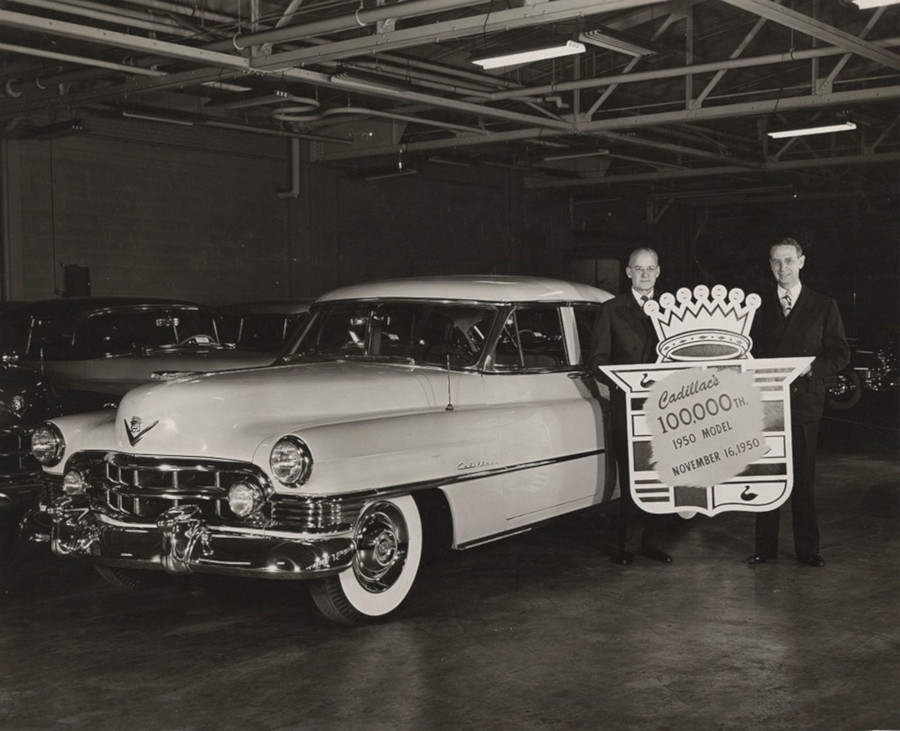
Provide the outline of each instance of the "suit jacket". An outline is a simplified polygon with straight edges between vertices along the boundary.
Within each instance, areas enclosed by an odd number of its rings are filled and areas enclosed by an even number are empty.
[[[650,318],[645,314],[629,289],[603,304],[594,324],[590,360],[590,367],[596,378],[606,383],[610,383],[609,379],[598,369],[600,365],[621,364],[651,363],[656,361],[656,347],[658,340]]]
[[[834,300],[803,285],[789,317],[785,317],[774,287],[764,293],[762,303],[756,315],[751,333],[754,356],[762,358],[801,356],[814,356],[810,373],[797,379],[791,386],[792,423],[803,424],[818,420],[822,416],[826,388],[833,383],[835,375],[849,363],[850,354],[840,313]]]

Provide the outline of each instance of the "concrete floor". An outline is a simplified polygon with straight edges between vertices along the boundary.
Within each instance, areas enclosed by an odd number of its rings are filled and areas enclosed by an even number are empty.
[[[831,416],[823,425],[818,492],[826,568],[798,566],[791,553],[790,520],[783,520],[781,561],[750,569],[744,560],[753,550],[753,516],[733,513],[715,518],[673,519],[667,546],[676,559],[670,567],[639,560],[626,568],[610,563],[612,531],[601,515],[582,514],[529,534],[452,556],[426,569],[404,608],[391,623],[348,630],[320,619],[301,585],[207,579],[133,594],[112,588],[85,565],[56,559],[21,543],[3,550],[0,566],[0,729],[875,729],[900,729],[900,530],[900,468],[897,394],[868,394],[860,407]]]

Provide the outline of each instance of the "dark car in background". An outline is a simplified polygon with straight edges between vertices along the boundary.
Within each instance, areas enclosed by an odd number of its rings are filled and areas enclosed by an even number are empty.
[[[32,455],[30,442],[33,429],[45,420],[60,414],[60,404],[57,396],[46,380],[32,370],[15,365],[11,359],[5,359],[0,365],[0,525],[4,530],[16,522],[21,512],[37,500],[44,476],[37,461]]]
[[[17,357],[20,364],[44,375],[60,394],[65,413],[87,411],[114,405],[131,388],[172,373],[214,371],[266,365],[273,361],[270,354],[237,349],[220,338],[215,310],[191,302],[161,299],[116,297],[85,297],[52,299],[20,304],[0,312],[0,352]]]
[[[879,347],[867,347],[862,345],[855,339],[850,339],[851,353],[850,362],[846,368],[837,374],[835,384],[826,391],[826,404],[829,408],[837,410],[847,410],[858,404],[864,391],[878,392],[895,391],[900,387],[900,362],[897,351],[897,341],[893,339]]]
[[[285,344],[306,322],[312,299],[297,299],[295,300],[277,300],[239,303],[219,307],[219,321],[220,331],[223,341],[235,344],[237,348],[276,354],[280,352]]]

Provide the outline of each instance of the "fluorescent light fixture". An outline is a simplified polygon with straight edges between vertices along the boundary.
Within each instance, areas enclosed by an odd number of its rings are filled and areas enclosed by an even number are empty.
[[[604,149],[597,149],[599,150],[585,152],[557,154],[544,157],[543,161],[547,162],[591,157],[608,155],[610,150]]]
[[[814,126],[810,127],[776,131],[768,133],[768,136],[774,139],[788,138],[837,132],[850,131],[856,129],[856,124],[850,121],[846,121],[839,123],[834,123]]]
[[[862,10],[897,4],[900,0],[852,0],[858,8]]]
[[[188,119],[183,118],[171,117],[159,114],[130,111],[127,110],[122,112],[122,117],[148,121],[150,121],[188,126],[193,126],[194,122]]]
[[[606,30],[597,29],[580,33],[578,37],[579,41],[593,45],[602,48],[634,56],[640,56],[653,55],[657,51]]]
[[[527,49],[515,51],[508,50],[504,51],[498,51],[495,55],[472,58],[472,63],[480,66],[484,69],[491,69],[528,63],[536,61],[584,53],[586,49],[582,43],[571,40],[559,40]]]

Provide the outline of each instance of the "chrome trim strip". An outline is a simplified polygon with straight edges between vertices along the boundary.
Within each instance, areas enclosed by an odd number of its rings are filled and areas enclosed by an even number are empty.
[[[594,450],[531,462],[512,465],[460,475],[433,478],[426,480],[380,488],[373,488],[369,490],[344,493],[326,496],[305,493],[297,496],[308,497],[329,497],[343,500],[351,498],[369,498],[390,496],[437,487],[441,487],[495,476],[527,470],[554,464],[583,459],[606,453],[606,449],[601,448]]]

